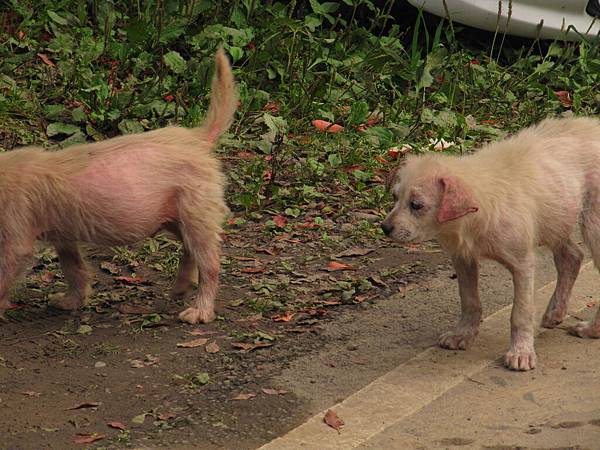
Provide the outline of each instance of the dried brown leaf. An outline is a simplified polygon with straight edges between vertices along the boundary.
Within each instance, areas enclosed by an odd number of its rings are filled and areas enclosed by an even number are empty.
[[[257,396],[256,395],[255,393],[241,393],[237,395],[238,396],[232,398],[232,400],[248,400],[253,398]]]
[[[341,429],[344,425],[344,423],[342,419],[332,410],[328,410],[325,415],[323,421],[329,426],[333,428],[339,433],[340,433]]]
[[[218,344],[214,341],[213,341],[206,345],[205,349],[207,353],[212,353],[210,354],[217,353],[220,351],[220,348]]]
[[[199,338],[191,341],[184,342],[180,343],[177,343],[177,347],[184,348],[195,348],[203,345],[207,343],[209,339],[205,338]]]
[[[84,402],[82,403],[77,405],[66,410],[73,410],[91,408],[95,408],[101,405],[101,403],[99,402]]]
[[[104,435],[102,435],[94,433],[92,434],[78,434],[73,438],[73,442],[76,444],[88,444],[93,443],[99,440],[105,439],[107,437]]]
[[[108,427],[124,431],[125,430],[127,430],[127,427],[123,423],[116,421],[107,423],[107,424]]]
[[[231,343],[232,347],[237,348],[243,351],[248,352],[255,350],[255,349],[269,347],[273,346],[273,342],[258,342],[256,343]]]

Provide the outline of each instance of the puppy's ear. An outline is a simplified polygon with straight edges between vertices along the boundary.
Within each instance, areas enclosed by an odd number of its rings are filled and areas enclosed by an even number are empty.
[[[453,177],[440,177],[438,181],[441,193],[441,200],[437,215],[437,219],[438,223],[443,223],[457,219],[470,213],[478,212],[478,208],[471,194],[461,181],[460,179]]]
[[[388,172],[385,177],[385,184],[386,190],[390,191],[393,186],[394,183],[397,175],[399,171],[402,166],[400,165],[399,165]]]

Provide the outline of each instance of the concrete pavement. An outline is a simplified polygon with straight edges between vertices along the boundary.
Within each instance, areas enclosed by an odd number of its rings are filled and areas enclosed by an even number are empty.
[[[323,423],[324,410],[300,426],[260,448],[265,450],[334,449],[432,449],[459,448],[463,449],[570,448],[600,449],[600,340],[583,340],[567,335],[564,329],[542,330],[536,341],[539,368],[528,373],[512,372],[502,367],[501,357],[508,347],[510,305],[485,318],[473,348],[466,352],[455,352],[432,347],[382,376],[339,403],[330,407],[346,423],[340,434]],[[595,300],[600,287],[600,276],[588,261],[582,269],[574,291],[570,310],[571,316],[590,318],[596,309],[585,306]],[[554,287],[554,281],[537,289],[535,298],[539,321]],[[566,323],[577,320],[572,317]]]

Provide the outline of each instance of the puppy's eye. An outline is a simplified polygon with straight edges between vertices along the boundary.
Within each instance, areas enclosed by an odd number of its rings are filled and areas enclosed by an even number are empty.
[[[423,208],[424,204],[416,200],[412,200],[409,204],[411,210],[417,211]]]

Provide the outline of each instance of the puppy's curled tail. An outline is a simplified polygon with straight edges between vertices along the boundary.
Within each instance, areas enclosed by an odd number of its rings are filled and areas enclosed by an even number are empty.
[[[219,48],[216,54],[215,61],[215,71],[211,86],[211,97],[208,111],[201,129],[206,138],[211,144],[215,144],[218,139],[231,125],[237,106],[237,94],[233,75],[229,61],[223,49]]]

